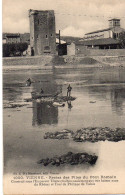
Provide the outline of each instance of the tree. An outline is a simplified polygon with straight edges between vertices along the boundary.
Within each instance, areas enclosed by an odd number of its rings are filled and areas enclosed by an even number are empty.
[[[122,31],[119,35],[119,41],[122,48],[125,48],[125,30],[123,33]]]
[[[10,53],[9,50],[9,46],[8,48],[7,44],[3,44],[3,57],[9,57]]]
[[[16,56],[17,54],[17,53],[21,55],[22,55],[25,50],[27,50],[28,46],[28,44],[26,43],[7,43],[3,44],[3,57],[5,57]]]

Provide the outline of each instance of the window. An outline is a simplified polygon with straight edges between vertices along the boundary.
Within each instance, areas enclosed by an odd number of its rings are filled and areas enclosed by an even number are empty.
[[[51,51],[51,50],[50,46],[45,46],[44,49],[44,53],[50,53]]]
[[[46,37],[47,38],[48,38],[47,34]]]
[[[119,38],[119,33],[116,33],[117,36],[115,37]]]
[[[51,33],[51,38],[53,36]]]
[[[114,33],[113,36],[114,39],[116,39],[116,33]]]
[[[38,40],[38,36],[37,34],[37,38]]]
[[[50,50],[50,46],[46,46],[45,45],[44,50]]]

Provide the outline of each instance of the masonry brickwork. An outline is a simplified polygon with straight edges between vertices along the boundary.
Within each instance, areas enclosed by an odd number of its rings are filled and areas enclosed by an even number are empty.
[[[55,18],[54,11],[52,10],[47,10],[43,11],[39,10],[29,10],[30,29],[30,43],[31,47],[33,47],[35,56],[36,55],[42,55],[47,53],[54,54],[56,53],[56,37],[55,22]]]

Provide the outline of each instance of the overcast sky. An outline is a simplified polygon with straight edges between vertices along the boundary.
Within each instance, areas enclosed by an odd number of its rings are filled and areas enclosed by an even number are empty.
[[[124,29],[125,27],[125,0],[3,0],[3,32],[11,32],[15,33],[19,32],[20,33],[29,32],[29,24],[28,11],[29,9],[44,10],[54,10],[55,12],[56,24],[56,31],[61,30],[61,35],[65,35],[78,36],[83,37],[85,33],[100,29],[107,28],[108,26],[108,20],[115,17],[121,19],[121,25]]]

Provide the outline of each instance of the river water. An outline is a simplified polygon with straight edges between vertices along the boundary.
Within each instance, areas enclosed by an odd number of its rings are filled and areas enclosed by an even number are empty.
[[[112,127],[110,128],[119,127],[125,127],[125,68],[121,67],[98,67],[78,65],[74,66],[73,65],[49,67],[40,67],[33,65],[35,66],[3,66],[3,104],[5,105],[9,103],[26,104],[22,107],[16,108],[5,108],[3,111],[3,123],[4,129],[3,133],[4,139],[4,159],[5,173],[11,173],[15,171],[28,171],[36,172],[42,170],[52,170],[56,172],[69,171],[75,170],[80,172],[83,171],[90,171],[101,170],[102,166],[106,171],[111,169],[115,170],[122,169],[125,164],[125,156],[124,151],[125,145],[125,141],[121,141],[117,143],[105,141],[106,142],[88,143],[90,142],[80,143],[74,142],[71,140],[44,140],[43,136],[47,132],[53,132],[65,129],[77,130],[83,127]],[[71,166],[54,167],[41,167],[41,165],[37,164],[37,161],[43,158],[50,157],[67,153],[68,151],[77,152],[86,152],[98,155],[98,159],[94,167],[82,166]],[[67,86],[70,84],[72,88],[72,96],[77,98],[76,100],[66,103],[64,107],[54,107],[52,103],[45,102],[41,103],[37,101],[31,102],[25,102],[24,98],[30,98],[33,91],[40,92],[41,87],[45,93],[54,93],[58,92],[66,96]],[[29,78],[34,81],[30,86],[26,87],[25,82]]]

